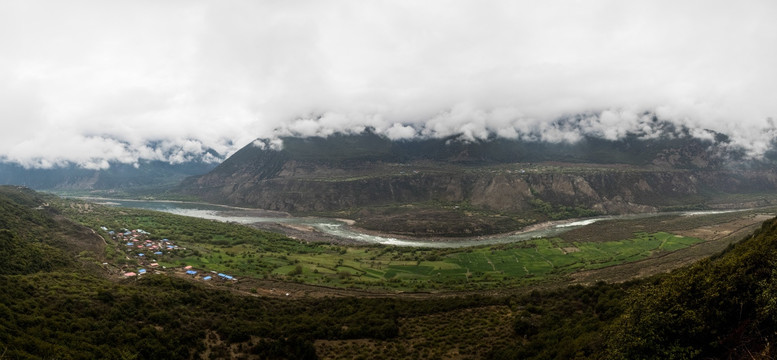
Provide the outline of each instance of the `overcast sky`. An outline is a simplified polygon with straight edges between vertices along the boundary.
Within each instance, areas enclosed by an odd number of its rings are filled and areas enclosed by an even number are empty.
[[[144,158],[183,161],[212,148],[226,155],[258,138],[279,135],[327,135],[335,131],[358,131],[368,125],[393,138],[462,134],[473,139],[494,133],[508,138],[521,136],[555,141],[574,141],[583,133],[614,139],[630,132],[651,133],[650,124],[638,115],[646,111],[697,130],[708,129],[726,133],[755,154],[763,151],[775,134],[770,118],[777,118],[777,2],[773,1],[310,1],[139,1],[68,1],[0,0],[0,159],[41,167],[73,162],[90,168],[105,167],[108,161],[132,163]],[[553,127],[554,119],[571,114],[588,114],[584,130]]]

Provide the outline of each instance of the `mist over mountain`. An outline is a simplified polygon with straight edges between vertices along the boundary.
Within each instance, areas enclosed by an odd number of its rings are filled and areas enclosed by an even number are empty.
[[[162,141],[151,141],[144,144],[141,151],[116,157],[116,153],[123,153],[130,150],[131,144],[114,139],[110,139],[117,143],[113,154],[104,154],[92,152],[88,159],[81,161],[73,161],[62,159],[53,162],[48,159],[41,158],[31,163],[21,163],[0,155],[0,184],[19,185],[39,190],[140,190],[153,192],[175,185],[186,177],[204,174],[216,167],[225,157],[212,148],[205,148],[199,143],[190,140],[188,145],[180,145]]]
[[[0,8],[0,359],[360,359],[776,359],[777,355],[777,59],[777,1],[759,0],[745,2],[645,0],[532,1],[206,1],[4,0]]]
[[[175,164],[162,161],[141,161],[136,164],[111,163],[109,167],[102,169],[86,169],[74,164],[43,169],[39,168],[25,168],[20,165],[12,163],[0,163],[0,184],[20,185],[39,190],[101,190],[160,189],[174,185],[186,177],[203,174],[214,168],[218,164],[200,161],[193,161]]]
[[[613,140],[591,135],[580,135],[573,141],[549,141],[528,137],[511,139],[500,137],[492,133],[482,138],[472,138],[470,134],[457,134],[444,137],[426,137],[418,136],[405,139],[392,139],[368,127],[359,133],[337,133],[327,136],[291,136],[269,139],[258,139],[244,147],[213,170],[211,175],[220,174],[225,175],[249,166],[259,171],[261,179],[282,176],[280,164],[291,161],[312,163],[348,171],[365,165],[385,163],[408,164],[419,162],[431,162],[456,166],[475,166],[519,163],[558,162],[586,164],[623,164],[637,167],[669,170],[680,169],[769,168],[777,152],[772,149],[762,157],[752,158],[747,155],[747,149],[732,144],[728,136],[707,130],[704,137],[693,136],[690,129],[676,127],[669,123],[661,123],[661,130],[650,134],[629,133]]]
[[[455,108],[438,114],[423,121],[403,123],[391,123],[378,118],[371,121],[328,113],[316,116],[304,117],[284,124],[273,132],[275,137],[327,137],[338,133],[357,135],[366,131],[378,134],[393,140],[413,140],[435,138],[456,138],[463,141],[492,140],[497,138],[535,143],[576,143],[582,140],[599,139],[613,142],[641,140],[660,140],[694,138],[727,146],[726,152],[739,152],[753,158],[761,158],[773,145],[777,129],[771,119],[748,129],[751,134],[746,135],[716,124],[706,124],[659,111],[636,112],[623,110],[608,110],[584,112],[571,115],[567,114],[547,119],[525,117],[515,109],[503,108],[489,111],[469,108]]]
[[[298,134],[274,139],[258,139],[252,144],[261,149],[287,149],[293,155],[322,161],[344,158],[400,162],[423,160],[458,162],[509,163],[518,162],[559,161],[601,163],[618,163],[636,165],[666,165],[685,168],[693,167],[702,168],[745,162],[752,164],[768,162],[767,153],[772,154],[766,149],[758,156],[753,156],[749,148],[734,143],[729,136],[710,130],[686,128],[667,121],[660,121],[654,116],[645,113],[641,125],[632,130],[627,127],[607,127],[601,123],[592,125],[590,116],[582,115],[558,119],[546,128],[529,130],[509,136],[487,127],[477,129],[469,126],[469,131],[448,133],[454,129],[444,131],[431,129],[427,127],[410,128],[405,136],[392,135],[391,131],[381,131],[371,127],[358,128],[348,132],[339,132],[323,136],[313,135],[303,136]],[[773,153],[774,146],[773,142],[770,147]]]
[[[68,161],[92,168],[113,162],[132,163],[141,160],[161,160],[149,143],[231,154],[256,137],[323,136],[372,128],[391,139],[463,135],[473,140],[490,136],[555,142],[591,136],[617,141],[630,132],[652,134],[654,116],[704,137],[706,129],[728,136],[751,155],[761,155],[775,136],[777,52],[773,46],[775,3],[760,1],[736,9],[724,3],[696,4],[657,0],[631,5],[605,0],[577,3],[450,3],[445,1],[323,4],[309,1],[287,4],[246,2],[227,6],[198,0],[150,7],[137,4],[95,6],[87,1],[74,4],[0,3],[0,48],[3,52],[0,70],[0,117],[6,124],[0,136],[0,158],[29,167],[48,167]],[[568,117],[580,117],[581,130],[565,128]]]

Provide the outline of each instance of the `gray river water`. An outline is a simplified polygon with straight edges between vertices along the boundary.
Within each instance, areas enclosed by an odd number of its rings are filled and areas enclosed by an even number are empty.
[[[527,230],[511,233],[473,238],[451,239],[443,241],[419,238],[411,240],[363,233],[341,221],[327,218],[307,217],[264,217],[255,215],[255,210],[208,204],[168,201],[124,200],[110,199],[85,199],[93,202],[117,206],[153,210],[192,217],[244,224],[267,223],[290,224],[311,227],[323,233],[337,237],[367,244],[377,244],[397,246],[441,248],[456,248],[517,242],[535,238],[550,237],[603,220],[620,220],[646,218],[670,214],[682,216],[697,216],[739,211],[744,210],[678,212],[670,213],[653,213],[604,216],[573,220],[550,222],[533,226]]]

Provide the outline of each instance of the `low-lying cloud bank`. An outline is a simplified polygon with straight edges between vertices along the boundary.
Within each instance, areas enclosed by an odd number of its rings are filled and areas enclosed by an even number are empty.
[[[44,144],[44,148],[28,152],[37,155],[25,156],[15,153],[0,155],[0,162],[7,163],[17,163],[26,168],[37,168],[46,169],[74,165],[78,167],[93,170],[104,170],[110,168],[111,163],[131,164],[137,167],[144,161],[160,161],[172,164],[180,164],[190,162],[216,163],[224,160],[224,157],[198,140],[168,140],[139,143],[130,143],[103,136],[77,136],[69,138],[56,138],[51,140],[53,145],[49,147]],[[21,146],[39,146],[34,143],[26,143]]]
[[[649,0],[624,2],[615,0],[518,2],[512,1],[467,2],[447,1],[326,2],[316,1],[93,1],[10,0],[0,4],[0,161],[32,167],[51,167],[70,163],[89,168],[105,168],[111,162],[134,164],[144,160],[178,162],[201,158],[215,162],[258,138],[285,136],[325,136],[337,132],[358,132],[369,126],[392,139],[461,135],[465,139],[481,139],[492,135],[541,141],[575,141],[585,135],[617,140],[630,132],[648,138],[664,131],[645,114],[690,130],[692,136],[709,137],[712,131],[725,134],[755,158],[767,151],[776,135],[772,118],[777,117],[777,20],[777,2],[754,0],[733,6],[730,2]]]
[[[574,143],[586,137],[591,137],[614,141],[631,136],[643,140],[649,140],[664,137],[691,137],[703,140],[715,141],[717,135],[725,135],[728,146],[744,151],[747,157],[758,158],[776,146],[777,128],[771,118],[767,118],[759,125],[734,121],[708,124],[704,126],[704,122],[692,117],[680,117],[675,113],[659,109],[654,112],[648,111],[638,112],[619,110],[607,110],[596,113],[587,113],[567,115],[552,119],[526,117],[514,108],[501,108],[488,111],[459,107],[438,114],[426,121],[413,123],[386,122],[381,116],[363,117],[353,117],[330,113],[314,117],[301,118],[287,123],[275,130],[272,139],[288,136],[297,137],[327,137],[336,133],[359,134],[368,129],[393,140],[404,140],[422,138],[441,138],[453,136],[462,141],[488,140],[494,137],[532,142],[563,143]],[[273,139],[271,148],[280,148],[283,144]]]

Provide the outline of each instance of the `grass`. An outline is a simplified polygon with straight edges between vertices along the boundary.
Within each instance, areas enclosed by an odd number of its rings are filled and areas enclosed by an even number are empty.
[[[678,236],[665,232],[637,232],[627,238],[607,241],[572,241],[559,238],[537,239],[516,243],[457,249],[420,249],[374,246],[343,246],[306,243],[244,226],[150,211],[79,204],[75,203],[62,208],[77,219],[102,233],[107,240],[112,239],[98,227],[106,226],[110,229],[143,229],[150,232],[152,239],[168,238],[184,249],[138,258],[136,253],[148,250],[133,248],[127,249],[124,243],[111,242],[108,259],[118,262],[124,261],[124,253],[141,265],[154,260],[166,267],[191,265],[200,270],[222,272],[241,277],[264,278],[335,287],[374,289],[388,289],[400,291],[463,290],[518,286],[561,278],[576,271],[594,269],[635,261],[681,249],[702,241],[696,238]]]
[[[304,253],[260,251],[250,244],[231,245],[189,244],[200,255],[174,256],[160,261],[167,266],[192,265],[198,268],[257,278],[270,278],[312,284],[342,287],[393,289],[401,291],[443,289],[458,290],[496,287],[508,285],[518,286],[559,277],[581,270],[595,269],[643,259],[687,247],[702,241],[696,238],[678,236],[664,232],[652,233],[638,233],[632,238],[615,241],[597,242],[567,242],[557,238],[532,240],[508,246],[502,245],[454,250],[431,250],[423,249],[409,250],[374,247],[347,247],[321,246],[321,251]],[[298,267],[303,270],[298,273],[294,270]]]

